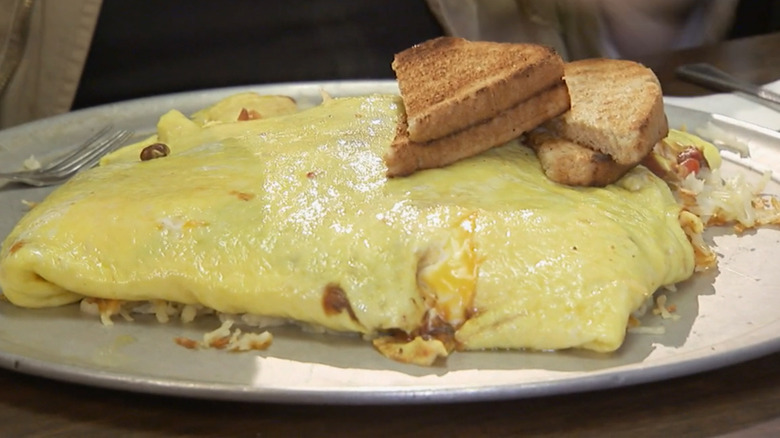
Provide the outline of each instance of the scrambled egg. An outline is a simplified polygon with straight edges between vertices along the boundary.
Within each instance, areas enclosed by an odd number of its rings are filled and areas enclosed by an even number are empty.
[[[392,140],[401,108],[397,96],[378,95],[328,100],[318,107],[294,113],[280,100],[283,116],[244,115],[230,122],[201,111],[193,120],[173,110],[161,119],[156,136],[106,157],[101,166],[76,176],[28,213],[4,241],[0,255],[0,287],[11,303],[26,307],[60,306],[88,297],[128,301],[161,300],[206,306],[221,312],[278,317],[373,337],[380,352],[400,360],[429,363],[455,349],[521,348],[546,350],[572,348],[612,351],[621,346],[629,317],[658,287],[687,279],[694,271],[693,250],[678,221],[680,210],[666,184],[641,165],[607,188],[574,188],[556,184],[546,179],[532,150],[514,142],[447,167],[420,172],[406,178],[386,179],[382,156]],[[138,152],[151,142],[164,142],[171,152],[166,157],[140,162]]]

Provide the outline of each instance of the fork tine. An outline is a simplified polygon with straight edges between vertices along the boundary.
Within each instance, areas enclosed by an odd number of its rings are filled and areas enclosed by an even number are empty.
[[[62,166],[67,166],[71,160],[78,159],[82,155],[84,151],[92,147],[113,128],[110,124],[101,129],[92,136],[86,140],[83,144],[67,155],[48,165],[44,168],[36,169],[37,172],[43,172],[56,171]]]
[[[130,137],[129,131],[117,131],[109,137],[94,144],[91,149],[85,152],[66,163],[60,165],[56,168],[47,168],[45,172],[55,177],[60,176],[65,177],[73,174],[82,169],[90,167],[96,163],[103,156],[108,152],[120,145],[120,143]]]
[[[115,132],[110,136],[101,140],[105,133],[103,128],[98,136],[94,136],[87,141],[84,146],[78,148],[78,153],[71,153],[64,159],[60,159],[55,165],[33,171],[25,171],[7,174],[0,173],[0,180],[4,179],[38,187],[52,185],[65,181],[81,170],[92,166],[98,162],[105,154],[123,145],[126,140],[132,136],[132,132],[123,130]]]

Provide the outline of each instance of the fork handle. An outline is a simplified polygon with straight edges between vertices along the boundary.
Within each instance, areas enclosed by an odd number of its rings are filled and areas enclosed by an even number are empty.
[[[760,86],[747,81],[741,80],[707,63],[695,63],[693,64],[686,64],[678,67],[676,71],[679,76],[692,82],[722,91],[740,91],[776,104],[780,104],[780,95]]]

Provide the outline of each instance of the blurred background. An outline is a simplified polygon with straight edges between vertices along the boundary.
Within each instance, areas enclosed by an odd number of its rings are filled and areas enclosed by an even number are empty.
[[[444,34],[445,30],[426,2],[406,0],[306,0],[284,1],[234,0],[227,1],[179,0],[124,2],[120,0],[103,0],[91,47],[75,99],[74,108],[169,92],[236,85],[313,80],[393,78],[390,62],[394,54],[416,43]],[[780,0],[742,0],[736,6],[733,22],[724,38],[735,38],[780,31]]]

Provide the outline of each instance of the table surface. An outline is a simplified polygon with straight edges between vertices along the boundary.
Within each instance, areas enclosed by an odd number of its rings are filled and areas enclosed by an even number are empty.
[[[780,352],[740,364],[701,374],[654,383],[595,392],[510,401],[412,406],[305,406],[207,401],[129,393],[71,384],[0,370],[0,436],[84,436],[97,437],[132,436],[155,437],[238,436],[261,437],[284,436],[485,436],[534,436],[538,435],[617,436],[780,436]],[[707,61],[744,79],[763,83],[780,79],[780,33],[723,42],[718,44],[640,60],[655,70],[667,95],[686,96],[708,94],[712,91],[678,80],[674,74],[675,67],[683,63]]]

